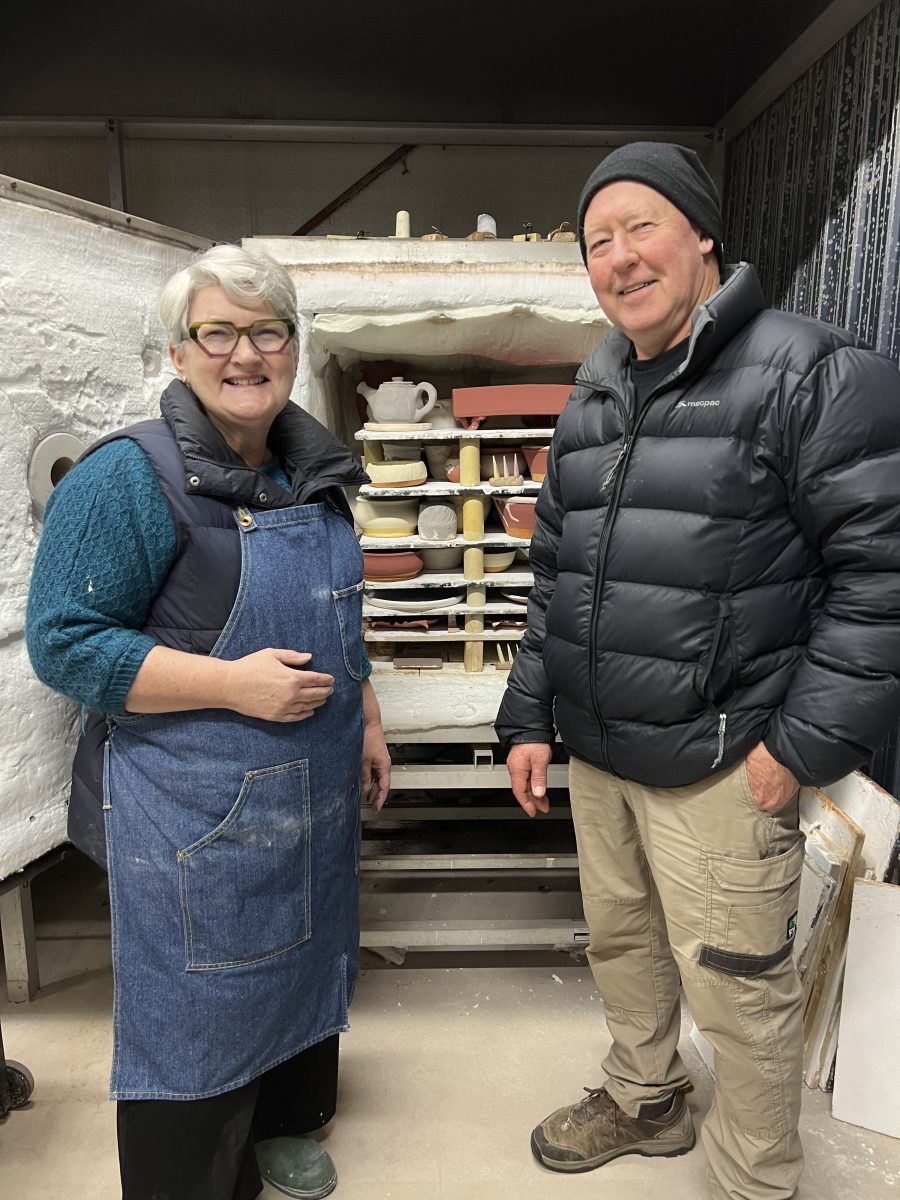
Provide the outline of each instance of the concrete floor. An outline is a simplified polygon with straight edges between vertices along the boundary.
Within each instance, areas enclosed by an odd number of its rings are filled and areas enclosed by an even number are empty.
[[[507,965],[513,958],[476,958],[477,966],[460,967],[455,959],[433,955],[424,965],[386,969],[367,957],[352,1015],[354,1029],[343,1039],[339,1115],[322,1136],[340,1174],[337,1195],[349,1200],[463,1200],[641,1200],[652,1190],[665,1188],[666,1200],[701,1200],[706,1191],[703,1149],[670,1161],[628,1156],[593,1173],[558,1177],[536,1166],[527,1143],[532,1125],[555,1107],[578,1098],[582,1087],[601,1083],[599,1063],[609,1040],[589,971],[564,958],[530,966]],[[5,1200],[113,1200],[120,1195],[115,1154],[114,1107],[105,1097],[111,1043],[109,943],[100,890],[79,885],[78,872],[61,865],[50,882],[34,884],[38,904],[42,992],[31,1005],[0,1005],[6,1053],[26,1064],[37,1079],[32,1103],[0,1122],[0,1196]],[[801,1200],[883,1200],[900,1195],[900,1142],[832,1120],[828,1095],[805,1093],[803,1131],[808,1160]],[[711,1081],[687,1036],[682,1049],[697,1084],[689,1103],[700,1119],[711,1098]],[[281,1194],[267,1187],[263,1200],[275,1200]]]

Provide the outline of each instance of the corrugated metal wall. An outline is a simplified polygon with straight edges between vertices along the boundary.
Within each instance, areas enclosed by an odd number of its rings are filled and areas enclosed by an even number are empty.
[[[898,240],[900,229],[900,0],[885,0],[729,145],[726,160],[726,249],[729,260],[745,259],[757,265],[766,295],[774,306],[814,316],[854,331],[874,347],[896,359],[900,356]]]
[[[729,260],[745,259],[757,265],[766,295],[774,306],[807,314],[852,330],[875,348],[897,360],[900,355],[900,263],[900,0],[885,0],[729,145],[726,161],[726,249]],[[895,794],[900,794],[900,731],[896,731],[868,766],[869,774]]]

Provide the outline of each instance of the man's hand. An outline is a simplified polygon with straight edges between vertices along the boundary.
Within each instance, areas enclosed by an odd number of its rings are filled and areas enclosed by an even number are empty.
[[[761,742],[746,755],[746,765],[748,782],[752,798],[759,809],[765,813],[775,814],[787,805],[799,788],[799,783],[792,773],[769,753],[764,744]]]
[[[225,683],[228,700],[227,707],[245,716],[284,723],[302,721],[310,716],[333,695],[334,678],[330,674],[300,669],[313,658],[310,653],[278,648],[266,648],[229,663]]]
[[[381,722],[365,723],[361,773],[362,796],[365,802],[369,803],[376,814],[380,811],[386,800],[390,785],[391,762]]]
[[[532,818],[538,811],[549,812],[550,804],[546,794],[548,765],[552,756],[552,747],[544,743],[522,743],[512,747],[509,752],[506,764],[510,777],[512,790],[516,799],[525,812]]]

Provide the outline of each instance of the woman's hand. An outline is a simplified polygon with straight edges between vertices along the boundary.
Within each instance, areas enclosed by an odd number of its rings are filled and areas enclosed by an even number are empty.
[[[389,792],[391,762],[381,721],[380,709],[371,683],[367,680],[362,683],[362,694],[365,724],[361,770],[361,784],[363,797],[377,814],[383,806]]]
[[[232,661],[155,646],[148,654],[138,672],[126,698],[126,710],[133,713],[156,713],[206,709],[227,709],[250,717],[279,722],[297,722],[313,715],[332,695],[334,680],[330,674],[300,669],[311,661],[311,654],[288,649],[267,648]]]
[[[300,669],[313,658],[310,653],[278,648],[267,648],[230,662],[225,681],[226,694],[230,697],[227,707],[245,716],[284,723],[301,721],[313,715],[318,708],[325,704],[334,691],[334,678],[330,674]]]

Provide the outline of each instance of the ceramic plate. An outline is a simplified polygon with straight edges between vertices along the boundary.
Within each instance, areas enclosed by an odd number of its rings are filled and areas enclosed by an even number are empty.
[[[528,594],[503,590],[499,593],[506,599],[516,604],[527,605],[528,599]]]
[[[370,606],[401,612],[426,612],[463,603],[465,599],[465,591],[451,593],[439,593],[430,599],[424,599],[421,589],[399,589],[395,592],[367,596],[367,601]]]

